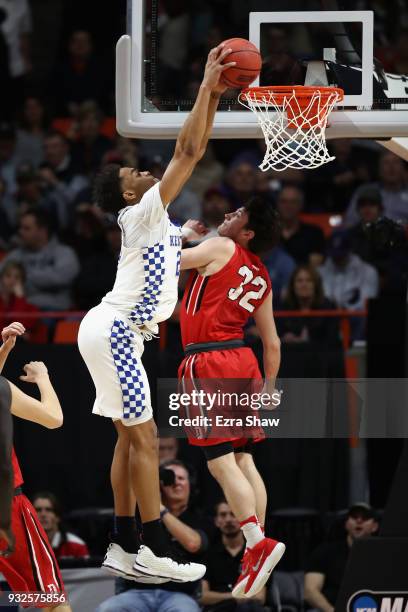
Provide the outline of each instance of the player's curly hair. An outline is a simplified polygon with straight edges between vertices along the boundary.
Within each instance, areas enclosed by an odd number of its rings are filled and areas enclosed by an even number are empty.
[[[95,178],[93,191],[94,201],[104,212],[117,213],[120,209],[125,207],[126,203],[122,195],[121,180],[119,175],[120,169],[120,164],[107,164]]]
[[[255,196],[246,203],[244,207],[248,215],[248,222],[246,227],[254,231],[255,235],[248,243],[248,249],[258,255],[262,255],[276,246],[279,242],[281,231],[281,224],[279,215],[271,202],[260,196]]]

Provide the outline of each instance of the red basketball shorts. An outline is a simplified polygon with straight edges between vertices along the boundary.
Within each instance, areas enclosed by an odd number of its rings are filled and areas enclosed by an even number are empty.
[[[36,592],[59,593],[64,592],[64,586],[57,562],[44,530],[40,524],[34,508],[26,496],[22,494],[13,497],[12,514],[12,528],[15,538],[15,551],[8,558],[0,557],[0,571],[4,576],[12,591],[17,592]],[[40,604],[36,603],[37,607],[50,607],[49,603]],[[6,548],[6,543],[0,540],[0,550]],[[29,603],[22,607],[30,607]]]
[[[233,349],[202,352],[187,356],[180,365],[178,373],[179,381],[179,392],[191,393],[193,390],[214,396],[214,403],[209,410],[209,403],[189,407],[183,411],[183,416],[189,418],[204,417],[208,419],[206,423],[184,427],[190,444],[198,446],[210,446],[226,442],[232,442],[234,449],[243,446],[250,440],[257,442],[265,438],[265,433],[261,426],[248,424],[247,418],[256,413],[244,402],[262,388],[262,378],[256,357],[250,348],[243,347]],[[229,401],[231,397],[239,398],[238,401]]]

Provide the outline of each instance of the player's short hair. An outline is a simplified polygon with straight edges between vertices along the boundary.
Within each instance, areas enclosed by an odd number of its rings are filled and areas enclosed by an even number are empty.
[[[244,207],[248,215],[248,222],[246,227],[254,231],[255,235],[248,243],[248,249],[256,254],[262,254],[270,250],[278,244],[281,232],[281,226],[279,214],[268,200],[260,196],[255,196],[246,203]]]
[[[121,179],[119,174],[120,170],[120,164],[107,164],[96,177],[94,183],[94,201],[104,212],[117,213],[120,209],[125,207],[126,203],[123,196],[121,184]]]

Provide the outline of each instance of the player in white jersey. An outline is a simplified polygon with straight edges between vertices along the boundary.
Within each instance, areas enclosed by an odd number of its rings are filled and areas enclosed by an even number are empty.
[[[179,134],[173,156],[160,182],[147,172],[112,165],[106,166],[95,182],[96,201],[105,212],[118,213],[118,223],[122,231],[122,246],[115,284],[99,305],[88,312],[81,324],[78,338],[79,350],[89,370],[96,388],[96,399],[92,412],[113,419],[118,435],[111,471],[111,479],[114,496],[116,531],[104,561],[104,567],[117,575],[143,582],[159,583],[168,580],[188,581],[200,579],[206,570],[202,564],[182,564],[175,561],[167,547],[167,542],[160,520],[160,500],[157,434],[152,414],[148,381],[141,361],[143,342],[157,332],[159,323],[170,316],[176,304],[181,244],[181,229],[171,223],[166,208],[183,187],[206,148],[220,96],[227,89],[220,81],[222,72],[236,63],[221,63],[231,50],[220,45],[209,52],[203,80],[195,104]],[[139,547],[134,518],[136,500],[143,525],[143,545]]]

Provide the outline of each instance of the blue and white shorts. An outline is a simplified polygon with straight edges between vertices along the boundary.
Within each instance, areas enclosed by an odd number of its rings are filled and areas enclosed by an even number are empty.
[[[96,391],[96,397],[92,413],[118,420],[128,426],[140,424],[150,420],[153,416],[151,404],[150,389],[146,373],[141,361],[144,348],[143,335],[139,332],[131,329],[127,323],[110,307],[105,304],[100,304],[89,311],[81,323],[78,336],[78,344],[80,352],[87,366],[93,380]]]

